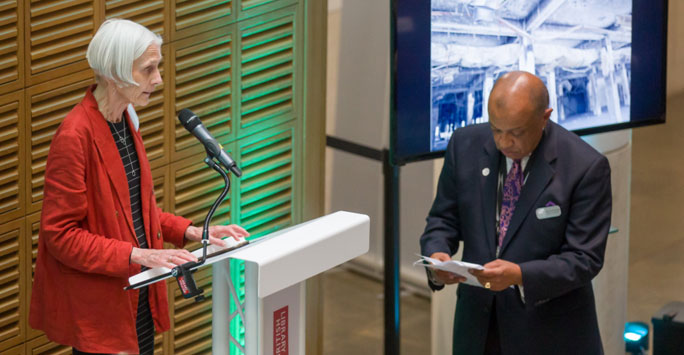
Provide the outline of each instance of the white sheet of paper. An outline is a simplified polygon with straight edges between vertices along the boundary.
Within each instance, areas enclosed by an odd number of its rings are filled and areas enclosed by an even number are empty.
[[[468,272],[469,269],[484,270],[482,265],[460,261],[455,260],[443,261],[421,255],[421,259],[415,262],[414,265],[422,266],[428,268],[441,270],[453,273],[466,278],[467,280],[463,283],[474,286],[483,287],[478,281],[476,277]],[[429,263],[424,263],[423,261],[427,261]]]

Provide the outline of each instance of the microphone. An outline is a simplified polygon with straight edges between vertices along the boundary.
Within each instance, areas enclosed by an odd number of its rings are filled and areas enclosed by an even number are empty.
[[[204,146],[209,156],[218,160],[221,165],[235,174],[235,176],[240,177],[242,173],[240,169],[230,155],[222,149],[223,148],[203,125],[197,115],[187,108],[181,110],[178,115],[178,117],[183,126],[199,140]]]

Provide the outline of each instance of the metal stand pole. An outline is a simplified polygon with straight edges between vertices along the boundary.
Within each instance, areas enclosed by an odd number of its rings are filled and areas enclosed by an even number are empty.
[[[389,152],[385,149],[383,163],[384,185],[384,296],[385,334],[384,338],[386,355],[400,354],[400,317],[399,260],[400,243],[399,234],[399,167],[391,163],[389,157]]]

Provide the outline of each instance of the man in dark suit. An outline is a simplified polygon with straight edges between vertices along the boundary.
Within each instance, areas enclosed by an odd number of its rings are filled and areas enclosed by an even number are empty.
[[[422,254],[444,261],[449,260],[463,241],[463,261],[485,265],[483,271],[471,270],[483,287],[459,284],[454,326],[453,354],[603,354],[591,281],[602,267],[611,213],[610,168],[607,159],[575,135],[549,120],[551,112],[547,90],[542,81],[534,75],[523,72],[511,72],[501,77],[492,90],[488,106],[490,123],[457,129],[449,142],[435,200],[427,218],[427,226],[420,241]],[[458,275],[440,271],[428,273],[430,288],[437,290],[448,284],[466,281]]]

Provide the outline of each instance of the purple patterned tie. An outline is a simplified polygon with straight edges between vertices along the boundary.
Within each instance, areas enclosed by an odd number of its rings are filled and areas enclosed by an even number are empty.
[[[506,177],[503,188],[503,197],[501,209],[499,234],[498,245],[500,249],[507,231],[519,197],[523,183],[523,176],[521,164],[521,160],[519,159],[513,161],[511,168]]]

